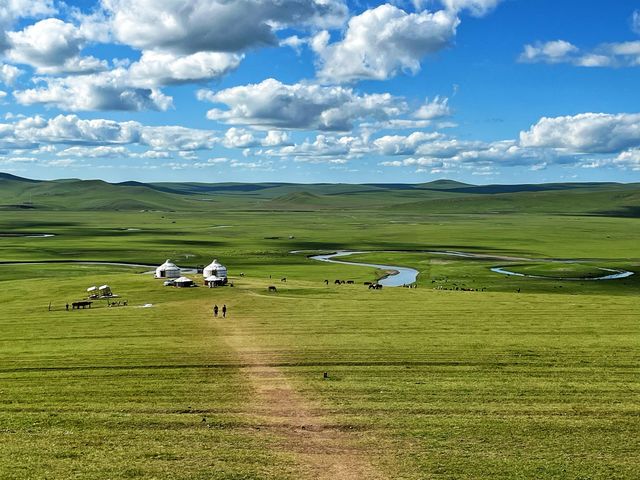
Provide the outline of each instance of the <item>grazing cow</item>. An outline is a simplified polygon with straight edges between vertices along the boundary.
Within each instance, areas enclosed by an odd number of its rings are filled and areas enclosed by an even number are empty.
[[[343,280],[342,279],[340,283],[342,284],[346,284],[347,283]]]
[[[338,285],[342,282],[340,280],[336,279],[334,283],[334,284]]]
[[[349,280],[345,283],[349,284],[353,284],[356,283],[352,280]]]
[[[324,280],[325,285],[328,285],[329,284],[329,280],[327,279]]]
[[[284,276],[281,280],[281,282],[287,283],[285,282],[287,282],[287,278],[285,277]]]
[[[274,286],[272,285],[268,287],[268,291],[271,292],[277,292],[277,288]]]
[[[383,287],[383,285],[381,284],[375,284],[375,289],[378,290],[382,289]]]

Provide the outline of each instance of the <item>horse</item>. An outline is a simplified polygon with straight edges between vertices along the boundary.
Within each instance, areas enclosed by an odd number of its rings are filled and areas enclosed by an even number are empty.
[[[328,285],[329,284],[329,280],[327,279],[324,280],[325,285]]]

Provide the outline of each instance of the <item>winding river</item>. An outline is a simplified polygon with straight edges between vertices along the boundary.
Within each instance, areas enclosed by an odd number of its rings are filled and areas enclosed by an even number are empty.
[[[390,273],[377,282],[383,286],[394,287],[409,285],[416,282],[419,271],[406,267],[339,260],[335,258],[342,258],[357,254],[384,253],[424,253],[434,255],[450,256],[481,259],[491,259],[521,261],[534,261],[530,259],[517,257],[504,257],[453,251],[426,251],[422,252],[408,251],[356,251],[342,250],[335,253],[309,256],[308,258],[318,261],[348,265],[361,266],[380,269]],[[598,267],[596,268],[608,274],[598,277],[584,277],[566,278],[530,275],[511,271],[504,267],[496,267],[489,269],[494,273],[513,276],[552,280],[571,281],[601,281],[621,279],[632,276],[635,272]],[[303,251],[293,251],[289,253],[295,254],[306,253]],[[558,262],[558,260],[550,260],[550,262]],[[563,263],[572,263],[570,260]]]
[[[350,265],[370,267],[387,271],[390,273],[378,281],[379,284],[390,287],[396,287],[415,283],[419,272],[414,269],[406,267],[384,265],[356,262],[350,262],[339,260],[333,260],[336,258],[345,257],[356,254],[364,254],[373,252],[361,251],[341,251],[330,254],[310,256],[311,259],[325,262]]]

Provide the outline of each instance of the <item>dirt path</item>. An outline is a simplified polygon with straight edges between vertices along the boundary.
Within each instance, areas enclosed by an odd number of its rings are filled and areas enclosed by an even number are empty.
[[[240,363],[247,366],[240,369],[254,393],[248,414],[256,419],[262,432],[267,433],[285,453],[292,455],[295,459],[302,478],[325,480],[381,480],[386,478],[369,461],[368,454],[352,433],[339,428],[332,424],[321,406],[300,395],[283,373],[280,368],[264,365],[269,352],[250,350],[246,346],[247,340],[235,326],[229,326],[231,331],[227,341],[238,356]]]

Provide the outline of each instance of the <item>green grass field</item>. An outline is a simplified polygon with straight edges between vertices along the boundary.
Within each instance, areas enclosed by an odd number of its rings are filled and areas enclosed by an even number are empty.
[[[634,214],[637,186],[585,185],[493,189],[444,183],[414,189],[373,186],[260,186],[184,184],[105,186],[106,194],[82,188],[77,198],[69,182],[29,184],[10,178],[0,188],[0,234],[50,233],[50,238],[0,237],[1,261],[34,264],[0,264],[0,478],[5,479],[166,479],[309,479],[322,478],[469,479],[635,479],[640,461],[640,258],[640,221]],[[234,287],[179,289],[164,287],[141,267],[73,264],[78,261],[127,262],[158,265],[169,257],[181,266],[203,265],[216,258],[228,266]],[[376,269],[316,262],[291,250],[330,251],[339,249],[368,251],[350,260],[413,267],[420,272],[417,289],[391,288],[371,292],[361,283],[376,280]],[[596,267],[622,269],[638,273],[626,279],[600,282],[511,277],[490,272],[496,266],[541,276],[593,276]],[[90,310],[65,311],[65,303],[81,299],[90,285],[109,284],[129,306],[112,307],[97,301]],[[116,210],[105,200],[132,187],[131,205],[147,207]],[[449,256],[432,252],[457,251],[486,255],[480,259]],[[213,304],[229,306],[228,319],[212,318]],[[333,279],[352,279],[356,285],[333,285]]]

